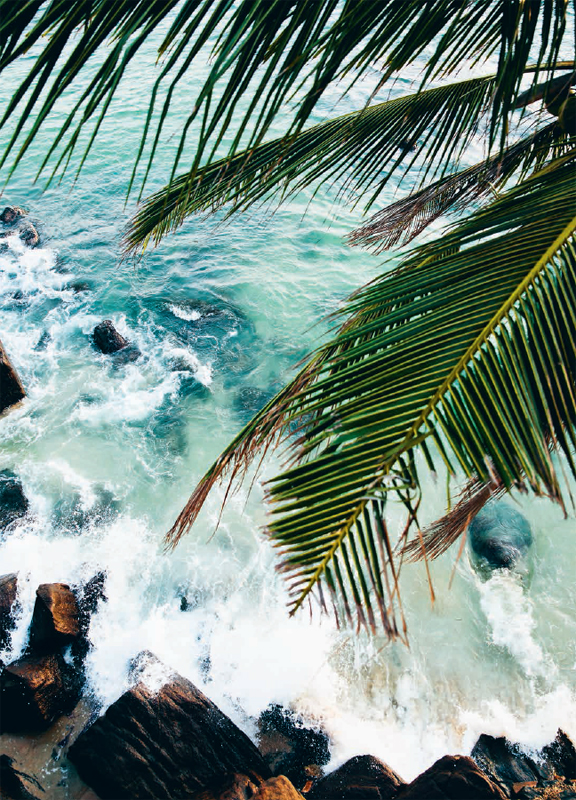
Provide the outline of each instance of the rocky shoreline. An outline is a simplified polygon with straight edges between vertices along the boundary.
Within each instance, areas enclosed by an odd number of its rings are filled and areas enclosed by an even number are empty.
[[[176,800],[183,797],[198,800],[411,800],[537,800],[576,798],[576,749],[563,731],[539,753],[529,755],[505,739],[482,735],[469,755],[446,755],[409,784],[378,758],[367,754],[354,757],[334,771],[325,773],[330,757],[330,739],[321,728],[307,725],[289,710],[272,705],[259,717],[257,743],[253,743],[217,706],[187,679],[173,672],[149,652],[140,653],[130,666],[130,688],[102,714],[84,693],[84,660],[89,648],[88,631],[90,616],[105,599],[105,573],[99,573],[84,585],[44,584],[38,587],[26,651],[20,659],[0,667],[1,731],[0,778],[1,796],[7,800],[38,800],[44,798],[75,800]],[[0,640],[8,643],[17,601],[17,575],[0,575]]]

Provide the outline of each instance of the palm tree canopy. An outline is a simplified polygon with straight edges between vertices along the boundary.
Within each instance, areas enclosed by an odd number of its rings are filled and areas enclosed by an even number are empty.
[[[325,182],[338,182],[343,196],[373,210],[390,178],[419,165],[419,180],[412,194],[377,212],[351,235],[351,242],[378,250],[411,240],[440,215],[475,205],[469,217],[452,225],[440,239],[414,247],[394,269],[351,297],[338,331],[306,361],[296,377],[256,415],[206,473],[168,536],[173,544],[190,528],[215,481],[241,479],[254,459],[280,440],[287,448],[286,469],[267,485],[273,511],[268,530],[290,582],[292,612],[315,592],[323,607],[330,596],[337,615],[375,629],[378,619],[389,636],[404,634],[397,575],[403,557],[437,556],[463,532],[471,516],[492,496],[517,486],[566,504],[557,453],[576,476],[576,248],[576,161],[575,60],[561,61],[563,47],[574,42],[566,0],[428,0],[171,0],[164,2],[85,0],[15,4],[0,0],[0,72],[28,51],[37,54],[0,122],[12,132],[1,162],[16,167],[61,95],[81,77],[92,57],[100,57],[76,103],[63,122],[41,167],[54,175],[86,159],[125,71],[149,37],[158,36],[159,76],[154,86],[128,192],[139,182],[141,196],[169,117],[173,93],[199,61],[211,56],[209,72],[193,101],[165,187],[146,201],[130,224],[125,245],[133,250],[157,241],[195,211],[226,206],[230,213]],[[440,463],[452,474],[459,468],[470,480],[462,499],[444,519],[421,533],[418,518],[421,496],[419,470]],[[308,125],[327,89],[337,83],[343,92],[376,70],[379,75],[368,103],[351,114]],[[386,82],[423,55],[426,62],[419,88],[410,95],[375,102]],[[486,157],[473,167],[459,168],[461,153],[478,133],[486,137]],[[406,508],[406,527],[398,540],[387,526],[387,504],[392,496]],[[498,65],[484,76],[461,79],[456,74],[464,62],[477,69],[489,61]],[[293,110],[282,136],[267,137],[285,107]],[[188,139],[194,140],[194,155],[185,163]],[[408,543],[413,526],[419,535]]]

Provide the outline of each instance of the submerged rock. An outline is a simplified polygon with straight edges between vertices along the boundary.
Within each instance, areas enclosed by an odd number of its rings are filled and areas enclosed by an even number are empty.
[[[24,398],[26,395],[24,388],[0,340],[0,413],[14,405]]]
[[[7,206],[0,214],[0,222],[7,224],[11,224],[22,217],[27,213],[21,208],[17,206]]]
[[[1,531],[17,520],[25,516],[29,508],[29,502],[24,493],[22,485],[20,481],[12,471],[8,470],[0,471],[0,531]]]
[[[310,800],[351,800],[362,797],[371,798],[375,800],[393,800],[406,785],[404,781],[389,767],[383,762],[371,755],[363,755],[352,758],[336,770],[323,778],[315,785],[307,795]]]
[[[54,652],[71,644],[77,639],[81,631],[80,622],[80,609],[75,595],[67,584],[57,583],[40,585],[36,592],[36,599],[30,629],[30,646],[34,652]]]
[[[28,222],[24,222],[20,227],[18,231],[21,241],[29,247],[33,248],[38,245],[40,240],[38,232],[32,223]]]
[[[17,596],[17,574],[13,573],[0,576],[0,649],[4,649],[8,643],[11,631],[15,628],[14,613]]]
[[[313,773],[321,775],[321,768],[330,760],[329,738],[325,732],[305,725],[302,720],[289,710],[275,703],[263,711],[258,721],[259,727],[258,747],[273,775],[285,775],[298,788],[302,788]]]
[[[0,732],[30,733],[45,730],[60,716],[71,711],[79,698],[83,680],[74,667],[68,664],[60,654],[49,654],[42,656],[26,656],[6,666],[0,677],[0,700],[2,711],[0,722]]]
[[[529,522],[522,514],[507,503],[501,501],[490,503],[476,515],[469,525],[468,538],[472,563],[476,570],[485,576],[495,569],[511,569],[521,572],[528,572],[526,558],[532,544],[532,534]]]
[[[0,755],[0,782],[1,796],[7,800],[40,800],[41,797],[45,797],[45,790],[36,778],[18,769],[14,765],[14,760],[6,754]]]
[[[398,800],[506,800],[507,795],[482,771],[471,758],[459,755],[442,757],[398,794]]]
[[[107,354],[114,353],[124,348],[129,344],[128,340],[119,333],[115,328],[111,320],[107,319],[95,326],[93,333],[93,341],[95,345],[102,353]]]
[[[158,679],[150,676],[165,669],[151,654],[145,653],[138,658],[137,669],[140,679],[136,686],[124,694],[90,727],[78,737],[69,754],[81,777],[104,800],[137,800],[141,798],[169,799],[189,796],[209,786],[209,782],[229,773],[240,773],[256,783],[270,775],[268,768],[259,752],[243,732],[189,681],[178,675],[173,675],[158,690]]]

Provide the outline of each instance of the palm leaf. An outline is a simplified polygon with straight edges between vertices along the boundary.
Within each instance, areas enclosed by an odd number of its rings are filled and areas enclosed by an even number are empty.
[[[275,433],[300,420],[303,431],[290,446],[286,470],[267,485],[274,512],[268,531],[290,579],[292,613],[319,587],[340,597],[338,611],[371,627],[379,616],[391,636],[400,629],[395,617],[398,568],[393,559],[393,540],[386,526],[386,497],[391,493],[407,507],[408,525],[416,523],[420,492],[415,452],[420,449],[429,466],[438,456],[451,471],[457,465],[469,476],[510,489],[518,484],[563,503],[563,493],[550,448],[563,451],[572,470],[576,417],[575,382],[576,264],[574,239],[576,231],[576,151],[571,151],[450,230],[441,239],[417,249],[397,271],[376,281],[353,298],[348,309],[351,316],[336,336],[315,357],[302,384],[287,387],[281,405],[267,407],[266,416],[276,412]],[[172,531],[174,540],[185,531],[199,509],[194,503]],[[248,429],[235,448],[262,447]],[[226,469],[235,463],[235,449],[228,451]],[[211,485],[223,472],[209,472]]]
[[[194,139],[193,171],[212,158],[218,147],[232,134],[228,155],[258,146],[287,103],[295,102],[289,134],[300,132],[329,85],[340,80],[344,92],[378,65],[382,65],[379,87],[433,44],[427,76],[431,79],[459,69],[464,58],[476,63],[497,55],[499,66],[491,120],[492,138],[505,137],[522,76],[534,50],[536,58],[533,83],[550,74],[566,33],[566,4],[557,0],[463,3],[458,0],[345,0],[186,0],[182,3],[141,0],[58,0],[28,0],[24,4],[0,0],[0,73],[30,51],[36,54],[24,79],[5,109],[0,126],[15,122],[2,162],[13,152],[16,166],[64,92],[81,78],[89,62],[100,57],[100,65],[58,131],[43,166],[55,162],[55,169],[65,169],[85,129],[88,135],[79,163],[84,162],[126,71],[144,45],[153,36],[158,38],[159,76],[153,88],[133,177],[135,181],[139,164],[146,159],[142,187],[153,163],[177,87],[186,83],[195,65],[212,55],[209,74],[190,103],[191,108],[173,161],[173,178],[190,135]],[[252,99],[247,108],[241,107],[249,87]]]

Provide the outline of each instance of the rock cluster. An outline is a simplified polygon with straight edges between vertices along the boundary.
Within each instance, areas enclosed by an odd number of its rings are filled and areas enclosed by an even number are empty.
[[[7,206],[0,214],[0,222],[8,226],[15,226],[21,240],[29,247],[36,247],[40,241],[38,232],[32,223],[27,220],[22,221],[26,214],[24,210],[17,206]]]

